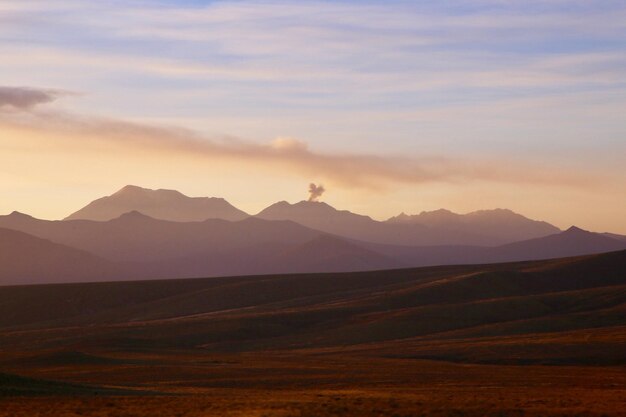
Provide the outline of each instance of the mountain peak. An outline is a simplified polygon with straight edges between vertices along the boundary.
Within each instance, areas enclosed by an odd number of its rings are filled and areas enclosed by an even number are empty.
[[[307,221],[314,218],[327,220],[332,222],[336,221],[340,218],[345,221],[349,219],[365,219],[373,221],[370,217],[353,213],[347,210],[339,210],[325,202],[303,200],[292,204],[285,201],[281,201],[270,206],[260,212],[255,216],[269,220],[291,220],[309,227],[316,228]]]
[[[122,195],[133,194],[142,193],[148,191],[152,191],[152,190],[133,185],[126,185],[112,195]]]
[[[496,208],[492,209],[487,209],[477,210],[469,213],[464,216],[480,217],[496,219],[525,219],[526,217],[509,209],[503,208]]]
[[[296,211],[301,212],[316,212],[325,211],[340,212],[336,209],[325,202],[302,200],[293,204],[283,200],[275,203],[262,210],[257,216],[263,217],[266,214],[279,212],[283,214]]]
[[[498,208],[474,211],[466,214],[458,214],[446,209],[442,208],[434,211],[424,211],[416,215],[407,215],[403,213],[387,220],[388,223],[417,224],[448,232],[468,233],[477,236],[482,236],[493,242],[508,243],[545,236],[561,232],[558,228],[545,222],[533,220],[506,208]]]
[[[423,211],[419,214],[424,215],[428,214],[443,215],[456,215],[456,213],[444,208],[440,208],[440,209],[429,211]]]
[[[136,197],[160,196],[164,196],[175,198],[191,198],[186,196],[180,192],[176,190],[166,189],[155,189],[157,190],[142,187],[134,185],[126,185],[111,196],[124,197],[131,197],[138,196]]]
[[[13,211],[8,215],[12,218],[20,218],[29,219],[33,219],[33,217],[27,214],[19,212],[20,211]]]
[[[324,202],[318,201],[317,201],[302,200],[297,203],[293,204],[293,206],[300,207],[321,208],[326,208],[324,209],[330,208],[334,210],[338,210]]]
[[[563,232],[564,233],[572,234],[575,233],[579,234],[580,233],[591,233],[591,232],[584,230],[573,225]]]
[[[206,197],[189,197],[176,190],[162,189],[155,190],[132,185],[126,185],[114,194],[96,200],[66,218],[66,220],[83,219],[89,220],[104,221],[115,219],[128,212],[137,211],[152,218],[179,222],[202,221],[209,219],[221,219],[231,221],[237,221],[249,217],[246,213],[236,208],[222,198]]]
[[[427,223],[434,222],[439,223],[453,221],[457,219],[460,215],[443,208],[431,211],[423,211],[416,215],[408,215],[404,212],[403,212],[396,216],[389,218],[386,222],[393,223]]]
[[[142,213],[136,210],[133,210],[128,212],[124,213],[117,218],[112,220],[135,220],[140,219],[144,220],[148,219],[150,220],[154,220],[153,218]]]

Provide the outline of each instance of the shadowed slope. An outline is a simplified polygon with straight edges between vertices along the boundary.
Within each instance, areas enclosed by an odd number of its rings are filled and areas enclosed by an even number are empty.
[[[626,242],[616,240],[598,233],[589,232],[573,226],[561,233],[544,237],[510,244],[499,247],[495,251],[498,261],[507,261],[520,259],[520,255],[526,259],[543,259],[590,254],[621,250],[626,248]]]
[[[35,283],[76,282],[118,279],[124,279],[130,276],[123,268],[89,253],[32,236],[18,231],[0,228],[0,285]]]
[[[133,346],[138,349],[174,348],[205,349],[212,351],[241,351],[310,349],[331,352],[350,350],[382,354],[432,356],[437,340],[446,346],[454,346],[441,351],[440,359],[475,361],[488,338],[529,336],[533,346],[549,343],[551,361],[568,363],[578,358],[586,363],[626,363],[621,335],[626,325],[626,251],[584,257],[512,264],[443,267],[361,273],[286,275],[170,281],[0,288],[0,297],[6,301],[0,304],[0,342],[7,347],[46,347],[74,345],[109,347]],[[518,350],[513,343],[500,343],[488,360],[495,362],[537,361],[537,349]],[[593,335],[601,330],[614,335],[567,347],[568,334],[583,331]],[[17,304],[37,305],[36,311],[23,312],[14,310]],[[515,347],[516,357],[509,356]]]
[[[364,270],[374,270],[394,268],[399,266],[398,262],[360,246],[329,235],[323,235],[303,244],[289,248],[279,255],[274,263],[284,269],[276,272],[290,271],[295,272],[346,272]]]
[[[626,235],[623,235],[611,233],[603,233],[604,236],[614,239],[622,241],[626,241]]]
[[[495,247],[485,247],[453,245],[414,247],[386,245],[378,245],[364,242],[362,245],[376,252],[397,260],[403,265],[420,266],[464,264],[495,263],[545,259],[576,256],[622,250],[626,248],[626,241],[620,241],[604,234],[589,232],[573,227],[563,232],[539,238],[522,241]]]
[[[4,373],[0,373],[0,398],[4,397],[23,396],[77,396],[122,395],[126,396],[133,395],[140,395],[145,394],[140,391],[123,390],[78,384],[30,378]]]

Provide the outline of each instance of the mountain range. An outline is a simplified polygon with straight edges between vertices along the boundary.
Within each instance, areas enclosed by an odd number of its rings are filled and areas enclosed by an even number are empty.
[[[323,202],[303,201],[293,204],[282,201],[269,206],[254,217],[269,220],[289,220],[317,230],[365,241],[387,244],[410,245],[466,244],[491,246],[558,233],[559,229],[545,222],[532,220],[509,210],[500,209],[479,211],[462,215],[443,209],[409,216],[403,213],[386,221],[376,221],[370,217],[343,210],[338,210]],[[127,185],[112,195],[99,198],[69,216],[64,220],[87,220],[104,221],[111,220],[131,211],[136,211],[156,219],[180,222],[203,221],[209,219],[236,221],[251,217],[222,198],[206,197],[188,197],[175,190],[153,190],[131,185]]]
[[[503,243],[540,237],[560,232],[558,228],[544,221],[534,221],[507,209],[481,210],[465,214],[457,214],[445,209],[440,209],[428,212],[424,211],[417,215],[407,215],[403,213],[386,221],[390,223],[408,224],[419,224],[447,232],[463,232],[481,235]]]
[[[200,211],[184,210],[197,203],[206,209],[208,201],[220,200],[232,208],[224,199],[193,199],[176,192],[127,186],[111,196],[99,200],[98,206],[130,211],[108,220],[81,219],[56,221],[42,220],[17,212],[0,217],[0,242],[4,250],[0,272],[0,284],[35,283],[246,275],[281,273],[343,272],[454,264],[472,264],[530,260],[582,255],[626,249],[626,241],[619,235],[593,233],[573,227],[563,232],[547,223],[531,220],[507,210],[492,210],[460,215],[444,211],[414,216],[399,216],[383,222],[346,211],[340,211],[322,202],[276,203],[255,216],[231,210],[229,216],[241,214],[238,220],[218,219],[218,211],[204,210],[207,219],[191,221],[157,219],[140,212],[132,202],[152,200],[151,209],[164,215],[177,210],[177,202],[183,202],[180,214],[201,216]],[[525,226],[532,237],[503,244],[492,243],[516,237]],[[165,208],[158,207],[156,195],[171,196],[162,199]],[[489,232],[484,235],[475,234],[481,226]],[[76,213],[87,213],[92,203]],[[445,218],[455,219],[446,224]]]

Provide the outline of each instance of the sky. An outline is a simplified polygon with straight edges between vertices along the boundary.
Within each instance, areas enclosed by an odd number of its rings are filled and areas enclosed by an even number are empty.
[[[564,228],[574,225],[590,230],[626,233],[626,3],[622,1],[552,0],[332,1],[0,0],[0,214],[16,210],[47,219],[63,218],[85,204],[129,184],[153,188],[175,189],[192,196],[217,196],[252,214],[279,200],[295,202],[306,198],[309,182],[325,185],[323,200],[336,207],[384,219],[394,215],[443,208],[462,213],[480,209],[507,208]]]

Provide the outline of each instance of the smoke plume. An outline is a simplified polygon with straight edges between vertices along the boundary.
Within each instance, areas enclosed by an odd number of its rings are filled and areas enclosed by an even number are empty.
[[[324,186],[320,184],[319,186],[313,183],[310,183],[309,188],[309,197],[308,201],[310,202],[317,201],[320,196],[325,192],[325,190]]]

